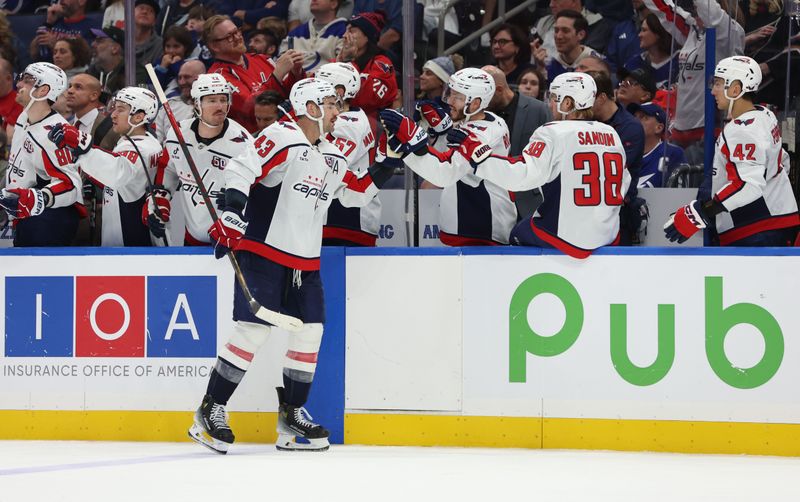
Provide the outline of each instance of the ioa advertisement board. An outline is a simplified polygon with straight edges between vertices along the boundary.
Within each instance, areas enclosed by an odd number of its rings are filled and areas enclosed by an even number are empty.
[[[796,274],[800,261],[797,257],[733,256],[596,256],[580,263],[565,257],[547,255],[535,258],[519,256],[464,256],[464,413],[469,414],[504,414],[522,416],[738,421],[800,423],[800,395],[796,387],[800,377],[800,314],[795,304],[798,293]]]

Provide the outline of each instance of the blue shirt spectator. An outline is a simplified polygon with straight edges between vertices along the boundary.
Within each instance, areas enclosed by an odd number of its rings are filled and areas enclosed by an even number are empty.
[[[672,171],[680,165],[687,163],[683,150],[677,146],[663,142],[666,125],[666,113],[661,107],[653,103],[645,103],[640,105],[636,104],[629,105],[628,110],[641,122],[644,133],[644,153],[637,188],[650,187],[664,187]]]
[[[617,23],[612,32],[606,51],[606,59],[611,68],[612,72],[616,72],[620,68],[628,61],[632,58],[639,55],[640,51],[640,43],[637,31],[636,26],[632,19],[626,19]]]
[[[278,17],[282,19],[286,19],[288,15],[289,0],[273,0],[266,2],[263,0],[229,0],[219,4],[218,14],[228,15],[237,26],[241,26],[246,23],[255,27],[262,18],[269,17]]]

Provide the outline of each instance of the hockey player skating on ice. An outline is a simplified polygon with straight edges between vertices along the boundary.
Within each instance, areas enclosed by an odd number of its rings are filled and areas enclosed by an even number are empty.
[[[348,168],[359,177],[364,175],[371,164],[375,139],[367,116],[360,108],[350,106],[350,102],[360,90],[360,75],[352,64],[338,62],[325,64],[317,69],[315,77],[333,84],[339,94],[342,105],[342,111],[337,118],[332,133],[326,138],[339,148],[348,160]],[[327,219],[323,232],[323,245],[374,246],[379,232],[381,208],[380,200],[376,197],[365,207],[346,208],[337,200],[332,201],[327,213]]]
[[[224,171],[231,158],[236,156],[246,149],[253,149],[253,138],[241,125],[228,117],[231,106],[231,86],[220,74],[200,74],[192,84],[191,95],[194,105],[195,118],[180,121],[181,131],[193,158],[200,172],[201,178],[212,199],[220,195],[224,186]],[[212,221],[196,182],[174,132],[170,129],[166,136],[164,158],[168,162],[162,162],[156,179],[158,210],[151,203],[148,221],[154,233],[163,234],[165,224],[169,219],[171,194],[176,194],[182,205],[185,222],[184,245],[209,245],[211,241],[207,233]]]
[[[721,60],[715,68],[712,90],[718,109],[725,110],[730,120],[717,139],[712,172],[712,199],[708,201],[693,201],[670,216],[664,227],[666,237],[671,241],[683,242],[715,221],[720,245],[743,246],[787,246],[793,244],[799,223],[797,206],[788,177],[788,157],[782,149],[780,129],[774,114],[767,109],[753,104],[753,94],[758,90],[762,77],[758,63],[749,57],[735,56]]]
[[[475,176],[469,166],[462,163],[455,165],[452,161],[453,151],[446,146],[444,127],[455,122],[455,130],[469,131],[500,155],[506,155],[510,144],[508,128],[503,119],[486,110],[495,92],[495,80],[484,70],[473,68],[465,68],[453,74],[449,80],[445,100],[450,107],[450,122],[441,108],[434,104],[427,105],[421,112],[440,136],[435,145],[429,148],[427,132],[409,118],[392,109],[380,111],[381,122],[391,138],[389,147],[403,153],[405,164],[429,182],[443,188],[440,204],[440,241],[451,246],[508,244],[509,235],[517,219],[516,207],[508,190]]]
[[[48,138],[60,148],[70,148],[81,170],[90,176],[94,182],[103,188],[103,215],[101,239],[101,246],[151,246],[150,232],[142,220],[142,212],[146,214],[145,199],[155,175],[162,147],[155,137],[147,131],[147,125],[154,120],[158,109],[157,97],[150,91],[139,87],[126,87],[117,92],[110,107],[113,131],[121,136],[112,153],[93,146],[91,136],[68,124],[58,124],[51,129]]]
[[[544,199],[532,217],[521,220],[511,233],[512,244],[541,247],[554,247],[575,258],[587,258],[595,248],[613,243],[619,237],[619,211],[631,179],[625,167],[625,152],[621,141],[615,130],[606,124],[592,120],[592,107],[596,93],[596,83],[588,74],[567,72],[556,77],[549,88],[551,114],[556,120],[537,128],[520,157],[509,158],[495,155],[491,148],[471,134],[460,134],[457,159],[468,163],[477,175],[511,191],[522,191],[541,187]]]
[[[299,317],[304,323],[302,330],[291,334],[283,368],[283,387],[277,388],[279,405],[277,449],[286,450],[324,450],[328,448],[328,431],[321,425],[314,423],[304,408],[314,376],[325,318],[323,291],[319,270],[323,220],[331,201],[338,197],[346,207],[368,204],[378,191],[376,185],[387,179],[386,170],[376,166],[359,179],[347,167],[345,157],[337,147],[324,139],[333,129],[339,110],[337,93],[331,84],[314,78],[298,81],[289,93],[296,120],[274,123],[257,136],[254,152],[246,151],[229,162],[224,172],[226,188],[224,210],[209,232],[215,244],[217,258],[234,249],[253,297],[264,307]],[[234,294],[234,328],[227,343],[220,352],[208,384],[207,390],[189,433],[192,438],[218,452],[225,453],[235,438],[228,424],[225,406],[244,376],[257,351],[270,334],[271,326],[252,315],[238,284]]]
[[[46,138],[51,128],[59,124],[67,124],[66,120],[51,108],[54,102],[67,89],[67,77],[63,70],[50,63],[34,63],[27,66],[18,79],[16,102],[25,107],[17,120],[12,141],[4,188],[0,193],[0,205],[14,221],[14,247],[41,246],[69,246],[77,232],[79,220],[87,215],[82,196],[82,181],[71,152],[64,148],[58,148]]]

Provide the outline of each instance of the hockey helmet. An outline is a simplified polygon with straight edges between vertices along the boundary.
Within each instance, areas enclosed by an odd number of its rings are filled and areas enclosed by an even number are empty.
[[[477,113],[487,108],[495,93],[496,87],[495,81],[491,75],[485,71],[477,68],[465,68],[456,72],[450,76],[446,93],[453,91],[459,92],[465,96],[464,114],[468,117]],[[477,110],[468,113],[469,106],[475,98],[480,98],[480,104]]]
[[[596,84],[593,78],[588,74],[575,72],[566,72],[555,77],[551,83],[549,89],[549,93],[552,99],[554,98],[557,104],[557,111],[563,115],[570,113],[562,110],[561,106],[565,97],[571,97],[574,102],[574,110],[583,110],[592,108],[597,92]]]
[[[359,73],[351,63],[334,62],[326,64],[318,68],[316,72],[315,77],[330,83],[336,87],[343,86],[345,90],[344,99],[353,99],[359,91],[361,85]]]
[[[37,88],[43,85],[49,85],[49,91],[45,97],[37,100],[32,98],[33,101],[38,101],[43,99],[47,99],[55,102],[60,95],[67,89],[67,77],[65,72],[60,68],[51,63],[43,62],[38,62],[27,65],[19,78],[23,78],[27,75],[33,77],[35,81],[32,88]]]
[[[119,90],[114,96],[114,100],[127,104],[131,107],[130,115],[140,112],[144,112],[145,116],[144,121],[149,123],[155,119],[158,109],[158,102],[154,93],[147,89],[139,87],[126,87]]]
[[[762,73],[759,64],[752,58],[745,56],[733,56],[721,60],[715,68],[714,77],[724,80],[725,96],[729,99],[737,99],[742,95],[735,97],[731,97],[727,95],[727,89],[732,85],[734,81],[740,81],[742,88],[742,93],[753,92],[757,91],[762,80]]]
[[[296,116],[301,116],[306,115],[306,103],[311,102],[316,104],[322,109],[325,98],[330,97],[339,98],[333,84],[318,78],[306,78],[295,83],[291,90],[289,98]]]
[[[212,73],[208,74],[202,74],[193,82],[190,95],[199,111],[200,104],[202,97],[212,95],[223,94],[227,96],[230,104],[232,90],[230,85],[222,75],[217,73]]]

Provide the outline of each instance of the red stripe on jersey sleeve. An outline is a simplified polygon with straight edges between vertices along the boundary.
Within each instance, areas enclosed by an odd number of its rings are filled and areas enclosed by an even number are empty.
[[[56,166],[52,162],[46,152],[42,149],[42,157],[45,170],[52,179],[58,180],[58,182],[52,184],[48,187],[53,194],[55,196],[69,192],[75,188],[74,184],[67,174],[62,171]]]
[[[725,169],[730,183],[721,189],[714,197],[720,202],[723,202],[739,192],[744,186],[744,182],[740,177],[735,164],[730,159],[729,149],[724,142],[720,150],[726,159]]]
[[[155,177],[154,184],[159,185],[163,185],[164,181],[165,171],[169,162],[170,157],[168,151],[166,147],[164,147],[158,156],[156,168],[157,168]]]
[[[654,3],[658,10],[662,12],[665,16],[667,21],[675,24],[678,29],[687,37],[690,29],[683,17],[677,14],[673,7],[672,7],[662,0],[654,0]]]
[[[262,172],[260,176],[256,179],[254,183],[257,183],[268,175],[271,170],[287,160],[288,156],[288,148],[285,148],[272,157],[272,158],[262,165]]]
[[[373,182],[369,174],[364,175],[362,178],[358,178],[353,172],[348,170],[345,174],[343,181],[347,186],[348,189],[361,193],[365,193],[369,187],[373,184]]]
[[[450,149],[446,151],[441,152],[430,146],[428,146],[428,153],[434,156],[441,162],[450,162],[456,150],[454,149]]]

